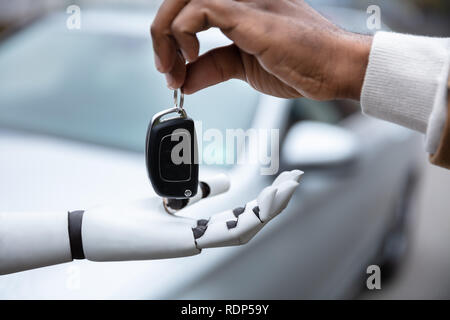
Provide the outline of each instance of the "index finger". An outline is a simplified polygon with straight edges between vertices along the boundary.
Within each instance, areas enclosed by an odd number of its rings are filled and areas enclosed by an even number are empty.
[[[170,72],[175,63],[177,50],[175,41],[171,35],[171,31],[170,31],[172,22],[178,14],[191,0],[165,0],[160,7],[150,29],[155,57],[155,63],[158,71],[165,73]]]

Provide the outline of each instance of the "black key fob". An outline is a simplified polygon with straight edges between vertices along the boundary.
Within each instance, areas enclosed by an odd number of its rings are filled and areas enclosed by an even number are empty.
[[[189,198],[196,195],[198,186],[198,178],[197,143],[194,122],[191,118],[189,118],[183,108],[174,107],[174,108],[162,111],[154,116],[148,128],[146,142],[146,163],[148,175],[155,192],[160,196],[166,198],[175,198],[180,199]],[[176,115],[164,120],[163,117],[171,115],[170,114]]]

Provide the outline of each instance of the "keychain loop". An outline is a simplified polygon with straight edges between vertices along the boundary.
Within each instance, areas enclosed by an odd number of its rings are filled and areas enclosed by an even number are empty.
[[[184,100],[184,93],[180,91],[180,98],[178,103],[178,90],[174,90],[174,104],[175,108],[177,108],[180,112],[183,108]]]

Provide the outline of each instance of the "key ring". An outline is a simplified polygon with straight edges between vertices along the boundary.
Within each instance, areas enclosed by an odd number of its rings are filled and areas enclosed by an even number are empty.
[[[177,108],[179,113],[183,111],[184,97],[184,93],[180,91],[180,99],[178,103],[178,90],[174,90],[174,104],[175,108]]]

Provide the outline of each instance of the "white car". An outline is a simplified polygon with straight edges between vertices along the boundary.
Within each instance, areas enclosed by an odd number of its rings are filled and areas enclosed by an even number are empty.
[[[106,263],[79,261],[0,277],[0,298],[62,299],[121,298],[144,299],[212,298],[253,299],[310,298],[351,298],[365,282],[366,268],[373,263],[393,263],[402,253],[407,241],[408,200],[414,185],[416,155],[421,146],[417,135],[406,129],[362,115],[357,103],[347,101],[317,102],[304,99],[284,100],[259,94],[242,81],[230,81],[186,97],[186,110],[193,119],[203,121],[197,128],[200,142],[207,144],[209,139],[202,134],[212,127],[226,133],[224,129],[247,128],[279,129],[279,140],[271,141],[280,148],[279,170],[298,168],[305,171],[304,178],[286,210],[249,243],[244,246],[204,250],[200,255],[183,259]],[[67,14],[49,15],[0,43],[0,210],[10,212],[59,210],[63,215],[69,210],[86,209],[98,204],[153,195],[146,171],[143,151],[147,125],[154,113],[171,106],[171,91],[166,88],[164,77],[154,69],[149,27],[154,13],[83,9],[81,30],[66,29]],[[189,209],[195,214],[237,207],[252,199],[261,188],[271,183],[276,175],[261,175],[261,165],[203,164],[200,168],[200,177],[226,171],[232,181],[229,193],[205,201]],[[202,50],[228,42],[216,29],[201,35]],[[332,13],[348,24],[360,20],[359,13],[342,9],[332,9]],[[214,155],[220,158],[230,151],[225,144],[223,149]]]

